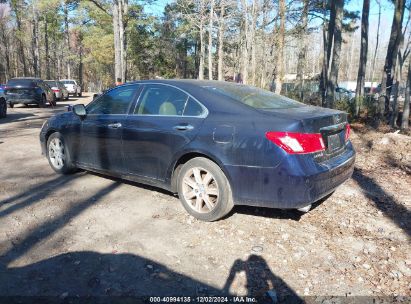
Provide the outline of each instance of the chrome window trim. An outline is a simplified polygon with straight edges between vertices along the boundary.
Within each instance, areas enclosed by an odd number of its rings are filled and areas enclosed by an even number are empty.
[[[166,115],[146,114],[142,114],[134,113],[139,105],[140,103],[141,94],[142,94],[145,88],[143,87],[137,99],[137,101],[133,110],[129,115],[130,116],[134,116],[145,117],[143,116],[152,117],[178,117],[183,118],[181,117],[196,118],[205,118],[208,116],[209,112],[207,108],[196,98],[189,93],[182,89],[174,85],[162,83],[154,82],[146,82],[142,83],[138,83],[138,84],[142,84],[143,86],[148,85],[159,85],[168,86],[176,89],[179,90],[190,97],[186,100],[188,101],[191,98],[200,105],[203,110],[203,114],[194,116],[190,115]]]

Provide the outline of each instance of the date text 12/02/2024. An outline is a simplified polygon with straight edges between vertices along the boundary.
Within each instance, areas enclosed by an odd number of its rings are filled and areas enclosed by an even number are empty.
[[[184,296],[180,297],[150,297],[149,300],[150,303],[256,303],[258,302],[255,297],[241,296],[222,297],[208,296],[201,296],[191,297]]]

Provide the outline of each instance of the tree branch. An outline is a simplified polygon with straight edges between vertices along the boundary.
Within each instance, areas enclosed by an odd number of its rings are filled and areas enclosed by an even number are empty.
[[[104,8],[102,4],[101,4],[96,0],[87,0],[89,1],[95,5],[101,10],[108,15],[111,16],[111,13]]]

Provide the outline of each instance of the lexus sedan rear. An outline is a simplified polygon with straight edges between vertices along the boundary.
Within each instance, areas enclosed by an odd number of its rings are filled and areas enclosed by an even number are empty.
[[[334,110],[309,106],[276,94],[249,86],[225,82],[186,80],[162,80],[129,83],[112,89],[95,99],[87,106],[75,105],[71,111],[54,116],[44,123],[40,136],[42,150],[54,171],[65,174],[80,168],[152,185],[178,194],[183,205],[189,213],[200,220],[211,221],[219,219],[228,213],[234,205],[248,205],[275,208],[309,210],[311,204],[328,195],[352,175],[354,165],[355,153],[349,138],[350,129],[346,113]]]

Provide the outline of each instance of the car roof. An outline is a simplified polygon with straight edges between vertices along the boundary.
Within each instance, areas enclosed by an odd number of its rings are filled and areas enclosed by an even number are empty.
[[[11,80],[42,80],[41,78],[31,77],[15,77],[13,78],[9,79]]]

